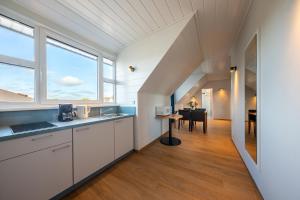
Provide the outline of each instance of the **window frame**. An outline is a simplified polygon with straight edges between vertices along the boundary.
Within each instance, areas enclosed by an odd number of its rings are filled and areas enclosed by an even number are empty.
[[[14,13],[5,10],[0,7],[0,15],[1,15],[7,18],[33,28],[33,32],[34,52],[34,61],[32,61],[20,58],[4,55],[0,55],[0,63],[11,65],[22,68],[26,68],[34,70],[34,97],[32,102],[21,102],[23,101],[18,102],[0,101],[0,106],[9,106],[13,105],[22,106],[32,106],[37,105],[37,104],[39,97],[39,90],[38,86],[39,80],[39,42],[38,38],[39,34],[39,29],[38,27],[33,21]],[[10,30],[13,31],[15,30]]]
[[[41,104],[57,104],[62,103],[83,104],[97,104],[101,103],[100,95],[101,91],[100,80],[101,82],[100,76],[101,63],[98,61],[103,58],[102,57],[97,51],[68,37],[59,34],[44,28],[40,30],[40,53],[41,51],[43,56],[40,56],[41,76],[40,82],[41,88],[40,87],[41,100]],[[48,37],[70,46],[86,52],[95,56],[97,56],[97,99],[95,100],[55,100],[47,99],[47,49],[46,47],[47,43],[47,37]]]
[[[5,107],[10,106],[7,108],[16,110],[24,108],[40,108],[44,106],[46,107],[62,103],[85,104],[93,105],[112,104],[116,104],[116,55],[108,53],[104,51],[96,45],[89,45],[84,42],[86,40],[74,39],[78,36],[74,35],[70,36],[56,30],[46,25],[40,23],[32,19],[3,7],[0,4],[0,14],[10,19],[17,21],[34,29],[34,61],[30,61],[12,57],[0,55],[0,62],[7,64],[15,65],[21,67],[29,68],[34,70],[34,100],[31,102],[14,102],[0,101],[0,112]],[[97,100],[47,100],[47,77],[46,54],[46,40],[47,36],[66,44],[94,55],[98,57],[97,64],[98,62],[97,69],[98,70],[97,77]],[[114,87],[114,103],[104,103],[103,99],[104,89],[103,85],[106,82],[113,83]],[[114,76],[114,80],[106,79],[103,76],[103,57],[113,61]]]
[[[102,96],[102,100],[103,104],[109,105],[110,104],[115,104],[116,102],[116,83],[117,85],[116,78],[116,61],[113,59],[107,57],[103,57],[102,60],[102,68],[101,72],[102,71],[103,82],[102,89],[103,87]],[[104,83],[109,83],[113,84],[113,102],[104,102]],[[103,58],[107,59],[113,62],[113,64],[111,65],[113,68],[113,79],[105,78],[104,75],[104,63]]]

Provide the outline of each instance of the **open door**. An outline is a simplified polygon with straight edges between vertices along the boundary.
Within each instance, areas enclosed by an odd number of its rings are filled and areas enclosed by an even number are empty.
[[[213,99],[213,89],[211,88],[207,88],[209,89],[202,89],[202,108],[205,108],[207,111],[207,118],[210,119],[213,117],[212,107],[213,103],[212,105]]]

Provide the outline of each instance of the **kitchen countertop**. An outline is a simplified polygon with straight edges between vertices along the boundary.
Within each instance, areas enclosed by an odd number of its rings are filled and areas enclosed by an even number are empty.
[[[25,137],[30,136],[41,134],[49,133],[50,132],[62,130],[72,128],[81,127],[81,126],[104,122],[131,117],[133,117],[136,115],[128,114],[124,114],[120,116],[106,117],[99,117],[101,116],[90,117],[86,119],[76,119],[72,121],[66,122],[61,122],[57,121],[53,122],[48,122],[55,125],[55,127],[48,128],[35,130],[32,130],[24,132],[14,133],[10,127],[6,126],[0,127],[0,142],[3,141]]]

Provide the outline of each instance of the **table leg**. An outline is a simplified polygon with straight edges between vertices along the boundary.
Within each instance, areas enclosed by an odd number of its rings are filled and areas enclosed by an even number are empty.
[[[175,137],[172,137],[172,121],[173,120],[169,119],[169,136],[167,137],[162,137],[160,140],[161,143],[165,145],[172,146],[176,146],[181,144],[181,140]]]

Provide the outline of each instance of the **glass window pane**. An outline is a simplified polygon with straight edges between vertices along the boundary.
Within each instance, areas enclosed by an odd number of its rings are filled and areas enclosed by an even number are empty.
[[[104,63],[103,66],[103,77],[107,79],[114,79],[114,72],[113,67],[114,66],[110,65]]]
[[[34,61],[34,44],[33,31],[34,29],[18,22],[2,16],[0,14],[0,54],[3,55],[18,58],[27,60]]]
[[[0,101],[9,102],[33,102],[34,100],[34,70],[32,69],[17,66],[0,63],[0,72],[1,70],[0,77]]]
[[[98,82],[97,84],[98,76],[97,57],[83,55],[79,52],[83,51],[76,49],[76,51],[72,51],[73,47],[67,48],[63,48],[65,44],[57,45],[61,42],[56,41],[58,44],[53,44],[52,42],[47,40],[47,99],[52,100],[97,100],[98,94]],[[86,52],[83,53],[87,54]]]
[[[104,88],[103,99],[104,103],[113,103],[114,101],[114,84],[110,83],[104,82],[103,86]]]

